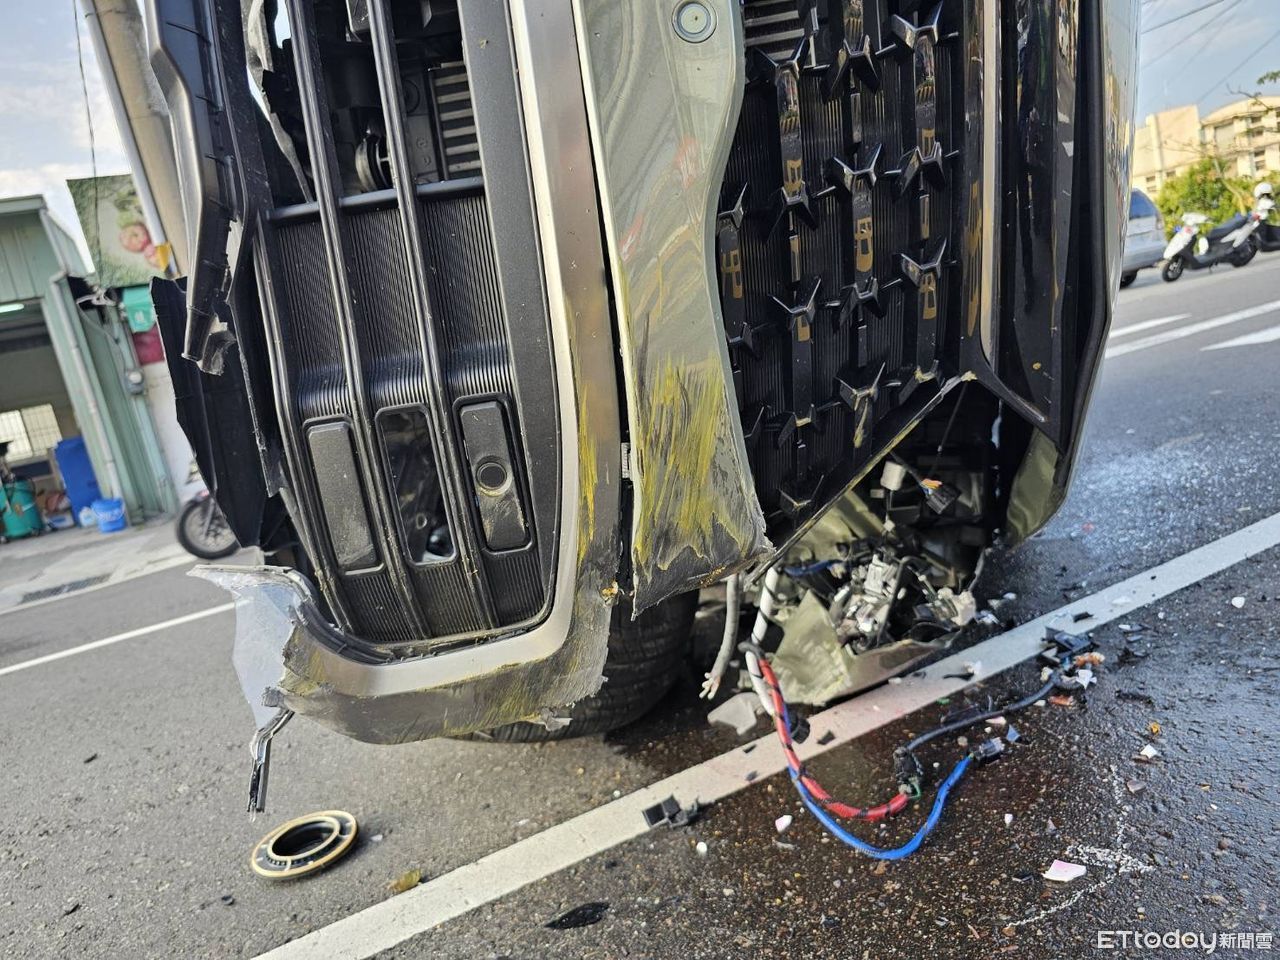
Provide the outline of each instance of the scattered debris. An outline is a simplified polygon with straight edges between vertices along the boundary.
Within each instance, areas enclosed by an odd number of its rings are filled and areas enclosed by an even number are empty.
[[[739,737],[745,735],[755,727],[758,716],[762,709],[758,696],[753,691],[744,691],[731,697],[710,711],[707,716],[710,723],[733,728]]]
[[[1055,859],[1052,865],[1041,875],[1047,880],[1066,883],[1077,879],[1085,875],[1087,871],[1085,866],[1061,860]]]
[[[659,803],[644,809],[642,814],[649,828],[653,829],[665,823],[672,828],[687,826],[696,820],[700,811],[699,805],[696,801],[687,808],[682,807],[674,796],[669,796]]]
[[[779,839],[775,838],[773,842],[774,846],[780,849],[787,850],[792,850],[796,849],[796,845],[792,843],[786,842]]]
[[[1138,795],[1144,792],[1146,788],[1146,784],[1142,781],[1135,779],[1129,779],[1126,783],[1126,787],[1129,793],[1134,795]]]
[[[1049,834],[1053,834],[1057,832],[1057,827],[1055,823],[1052,818],[1048,818],[1046,825],[1046,830]]]
[[[1015,882],[1022,883],[1032,882],[1035,878],[1035,873],[1028,871],[1024,871],[1011,875],[1011,879]]]
[[[1077,669],[1087,667],[1094,667],[1102,665],[1106,659],[1103,653],[1096,651],[1090,651],[1076,656],[1073,661],[1074,665]]]
[[[1246,601],[1244,596],[1234,596],[1230,602],[1232,607],[1236,609],[1242,609]]]
[[[695,846],[695,850],[698,855],[704,857],[708,854],[708,844],[704,841],[698,841]]]
[[[1064,694],[1053,694],[1047,700],[1055,706],[1066,707],[1071,707],[1075,705],[1076,701],[1074,695]]]
[[[1162,728],[1160,723],[1156,721],[1151,721],[1148,725],[1148,732],[1153,736],[1160,736],[1162,732]]]
[[[1078,611],[1072,615],[1072,621],[1078,623],[1092,618],[1092,614],[1087,611]]]
[[[1119,666],[1128,666],[1139,662],[1147,658],[1147,653],[1135,650],[1125,644],[1117,660]]]
[[[1012,814],[1008,813],[1004,813],[1004,823],[1006,827],[1011,826],[1014,818]]]
[[[776,831],[780,834],[784,833],[793,823],[793,817],[789,814],[785,814],[775,819],[774,823]]]
[[[1003,728],[1007,726],[1008,720],[1003,716],[995,716],[997,717],[990,718],[988,722],[992,727]]]
[[[71,902],[63,908],[63,916],[71,915],[79,910],[81,905],[79,902]]]
[[[1011,725],[1009,725],[1004,738],[1008,744],[1013,744],[1022,739],[1022,736],[1017,728]]]
[[[227,893],[229,894],[224,894],[219,898],[224,905],[229,906],[234,905],[235,901],[234,895]]]
[[[393,895],[403,893],[419,885],[422,880],[422,873],[420,868],[411,868],[387,883],[387,888]]]
[[[376,843],[381,842],[384,838],[383,833],[379,833],[371,836],[370,838],[371,842]]]
[[[250,865],[255,874],[271,880],[293,879],[317,872],[329,866],[351,850],[357,836],[357,822],[350,813],[339,810],[326,810],[306,815],[287,822],[271,831],[256,844],[250,855]]]
[[[1157,758],[1161,756],[1160,752],[1153,744],[1145,744],[1134,759],[1142,762],[1151,763]]]
[[[820,737],[815,741],[820,745],[827,745],[834,741],[836,738],[834,731],[828,730]]]
[[[89,764],[95,761],[99,756],[99,754],[95,752],[85,758],[82,762],[84,764]]]
[[[944,678],[949,679],[953,678],[958,679],[972,679],[978,676],[981,672],[982,665],[981,661],[976,661],[972,662],[965,662],[962,666],[962,672],[944,675]]]
[[[568,911],[543,925],[546,929],[559,930],[565,930],[579,928],[596,924],[604,918],[609,909],[609,903],[597,901],[583,904]]]

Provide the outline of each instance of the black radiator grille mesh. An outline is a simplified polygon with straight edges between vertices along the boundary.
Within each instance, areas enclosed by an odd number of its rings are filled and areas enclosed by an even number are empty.
[[[791,0],[757,0],[744,6],[749,83],[722,190],[716,249],[726,327],[742,421],[757,490],[775,536],[801,522],[868,457],[878,425],[907,405],[922,402],[921,385],[938,379],[950,316],[958,316],[951,241],[960,224],[951,168],[962,131],[951,48],[965,12],[958,0],[924,5],[885,0],[843,0],[826,4],[798,4]]]

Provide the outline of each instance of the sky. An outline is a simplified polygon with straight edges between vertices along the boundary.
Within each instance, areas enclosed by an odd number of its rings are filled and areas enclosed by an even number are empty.
[[[98,174],[127,172],[127,164],[88,34],[80,27],[88,92],[88,118],[76,50],[77,0],[5,0],[0,38],[0,197],[44,193],[54,214],[79,240],[79,231],[65,179],[91,175],[90,129],[92,125]],[[1143,26],[1137,119],[1169,107],[1198,102],[1203,114],[1239,97],[1239,90],[1258,91],[1257,77],[1271,70],[1280,70],[1280,0],[1142,0]],[[1272,84],[1261,92],[1280,94],[1280,84]],[[1203,6],[1202,11],[1161,26]]]

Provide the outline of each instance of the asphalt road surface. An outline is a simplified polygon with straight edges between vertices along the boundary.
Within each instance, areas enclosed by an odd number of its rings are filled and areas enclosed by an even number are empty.
[[[280,948],[279,957],[610,958],[614,957],[1075,958],[1173,930],[1217,940],[1219,956],[1260,954],[1280,925],[1280,826],[1277,818],[1280,566],[1280,479],[1280,256],[1261,256],[1248,269],[1191,274],[1170,286],[1149,271],[1123,293],[1071,498],[1051,526],[1018,552],[987,566],[979,596],[1018,595],[999,615],[1021,623],[1073,603],[1104,621],[1093,632],[1108,660],[1085,705],[1031,709],[1016,720],[1024,740],[1006,759],[970,772],[922,849],[906,861],[880,864],[831,842],[801,807],[766,743],[750,754],[733,732],[709,727],[690,678],[652,716],[617,735],[535,747],[437,741],[391,748],[359,745],[299,720],[282,733],[273,758],[270,814],[253,824],[243,813],[250,720],[231,667],[232,618],[219,591],[175,568],[0,617],[0,953],[7,957],[252,957]],[[877,797],[891,772],[891,748],[966,700],[1003,699],[1035,683],[1038,667],[1024,663],[938,705],[907,683],[833,711],[833,722],[877,727],[813,761],[820,779],[849,800]],[[325,873],[295,884],[271,885],[249,873],[248,850],[275,822],[326,807],[350,810],[361,823],[356,851]],[[725,796],[689,827],[637,834],[628,795],[676,774],[692,791]],[[1253,557],[1230,565],[1211,549],[1149,575],[1148,571],[1233,534]],[[915,808],[866,837],[888,847],[905,841],[924,815]],[[545,923],[582,904],[597,904],[598,923],[549,930]],[[1063,885],[1040,877],[1055,857],[1085,865],[1085,877]],[[393,899],[388,881],[416,869],[427,883]],[[1149,583],[1168,594],[1151,603],[1115,592]],[[945,769],[961,751],[946,740],[928,754]],[[1130,947],[1121,956],[1190,956],[1191,951]],[[124,634],[126,639],[57,658],[50,656]],[[1133,758],[1149,742],[1162,754],[1148,765]],[[595,809],[592,827],[556,826]],[[787,812],[796,822],[780,837],[773,821]],[[1162,588],[1176,567],[1187,586]],[[758,757],[762,776],[742,776]]]

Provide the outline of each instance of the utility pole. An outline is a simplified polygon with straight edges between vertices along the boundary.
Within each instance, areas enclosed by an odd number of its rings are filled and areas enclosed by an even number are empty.
[[[167,106],[150,65],[145,30],[136,0],[80,0],[145,215],[154,234],[153,241],[169,243],[176,273],[180,275],[189,267],[185,219]]]

